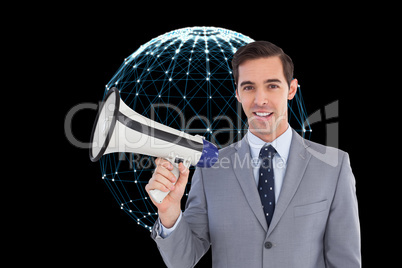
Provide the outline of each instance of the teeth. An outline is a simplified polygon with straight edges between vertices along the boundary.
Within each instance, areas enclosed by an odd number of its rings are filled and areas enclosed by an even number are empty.
[[[260,113],[256,112],[256,115],[259,116],[267,116],[271,114],[272,113]]]

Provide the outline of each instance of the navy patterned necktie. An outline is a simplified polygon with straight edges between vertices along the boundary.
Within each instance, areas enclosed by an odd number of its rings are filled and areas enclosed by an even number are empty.
[[[276,151],[272,145],[268,145],[270,146],[265,146],[261,149],[260,153],[261,165],[259,171],[259,179],[258,188],[264,212],[267,222],[268,228],[269,226],[274,212],[275,206],[275,198],[274,181],[273,158],[276,152]]]

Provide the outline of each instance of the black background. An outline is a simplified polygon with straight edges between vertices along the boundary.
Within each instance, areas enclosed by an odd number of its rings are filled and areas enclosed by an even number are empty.
[[[96,104],[102,98],[105,86],[126,57],[133,53],[139,46],[160,35],[175,29],[194,26],[212,26],[225,28],[242,33],[256,40],[268,40],[280,46],[293,59],[295,66],[295,77],[299,80],[308,115],[334,101],[339,101],[339,116],[331,121],[339,124],[339,148],[349,153],[352,167],[356,180],[361,222],[363,267],[369,267],[376,258],[370,243],[374,240],[371,228],[373,207],[370,193],[374,190],[375,172],[368,170],[371,150],[367,143],[372,140],[371,132],[379,125],[376,118],[367,115],[367,104],[373,102],[374,96],[368,91],[371,85],[367,82],[373,58],[367,56],[374,47],[373,40],[381,37],[368,17],[355,18],[355,11],[339,11],[329,14],[327,9],[309,15],[301,13],[289,14],[268,9],[260,14],[236,11],[222,16],[222,10],[201,10],[197,16],[184,16],[185,12],[191,13],[189,8],[180,13],[176,9],[157,13],[150,8],[133,13],[123,8],[114,14],[97,14],[75,11],[58,18],[57,31],[47,45],[55,52],[51,57],[59,60],[57,65],[53,65],[54,78],[58,80],[60,91],[54,95],[57,108],[61,113],[57,123],[58,132],[64,132],[63,125],[66,114],[75,105],[88,102]],[[88,150],[77,148],[69,143],[65,136],[61,141],[63,153],[54,166],[58,171],[52,181],[57,182],[46,204],[53,204],[46,209],[45,231],[49,251],[57,263],[90,265],[109,264],[115,267],[126,265],[134,267],[164,267],[160,254],[148,231],[139,226],[121,210],[101,178],[99,164],[89,161]],[[88,143],[96,111],[85,110],[76,114],[72,122],[73,133],[78,140]],[[325,142],[325,128],[315,134],[313,125],[312,141]],[[209,252],[196,267],[210,267],[211,257]]]

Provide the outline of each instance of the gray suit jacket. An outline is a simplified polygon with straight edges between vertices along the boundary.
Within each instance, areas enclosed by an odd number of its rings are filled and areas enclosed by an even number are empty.
[[[271,224],[268,230],[252,170],[250,149],[246,138],[219,151],[219,161],[211,168],[197,168],[192,178],[192,184],[184,213],[175,230],[164,240],[158,234],[159,227],[156,223],[151,235],[155,241],[167,266],[175,268],[184,268],[193,267],[211,246],[213,267],[244,268],[264,267],[283,268],[322,268],[326,267],[349,268],[361,267],[360,240],[360,233],[357,202],[355,191],[355,180],[351,170],[348,154],[337,149],[327,147],[305,140],[294,129],[285,176]]]

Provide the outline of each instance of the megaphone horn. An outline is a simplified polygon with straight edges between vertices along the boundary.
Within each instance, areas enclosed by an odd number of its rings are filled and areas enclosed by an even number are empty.
[[[218,151],[217,147],[198,135],[193,136],[164,125],[149,119],[135,112],[122,101],[118,89],[113,86],[107,94],[104,101],[100,107],[93,127],[90,141],[92,145],[89,152],[90,158],[93,162],[98,161],[103,155],[116,152],[124,152],[137,153],[151,156],[164,158],[168,160],[173,164],[174,168],[172,172],[178,178],[179,174],[178,165],[181,161],[187,168],[191,165],[202,167],[212,167],[218,159]],[[151,190],[149,195],[157,202],[161,203],[168,193],[157,190]]]

